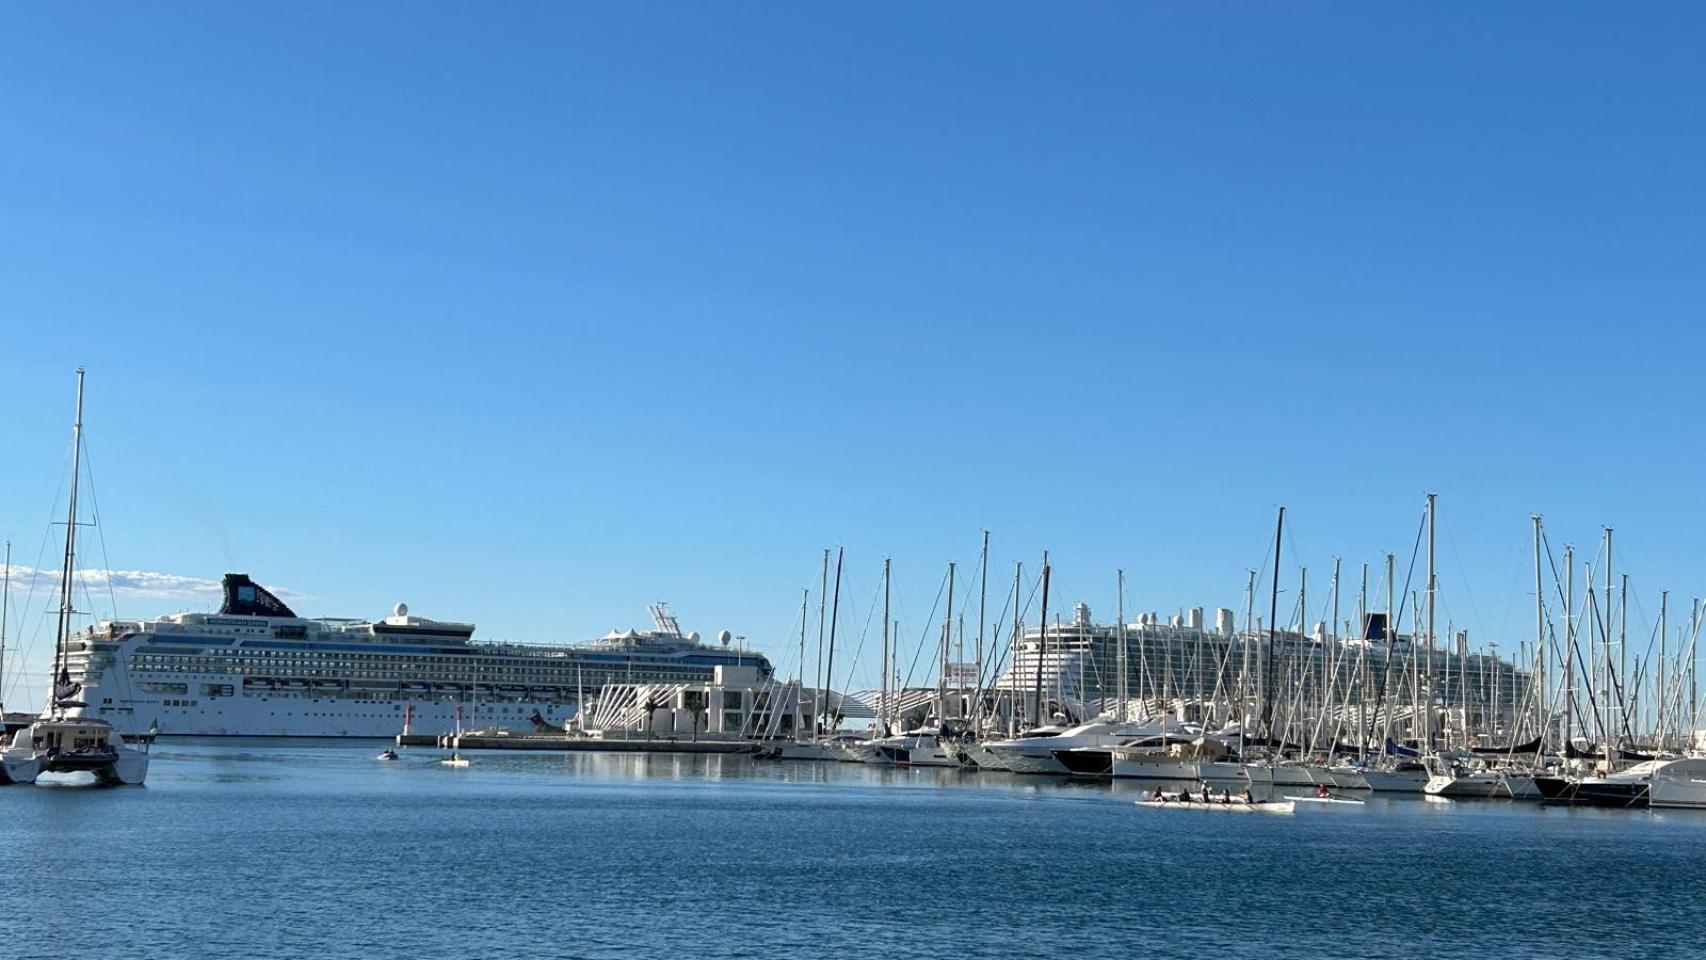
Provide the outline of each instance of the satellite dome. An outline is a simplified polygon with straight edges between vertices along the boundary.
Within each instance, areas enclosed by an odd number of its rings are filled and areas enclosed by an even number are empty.
[[[718,641],[724,646],[728,646],[733,639],[730,631],[726,629],[719,631],[717,637]]]
[[[688,634],[687,638],[691,643],[698,644],[701,640],[701,636],[697,631],[693,631]]]
[[[395,605],[394,612],[394,616],[401,618],[408,616],[408,607],[406,603],[400,602]]]

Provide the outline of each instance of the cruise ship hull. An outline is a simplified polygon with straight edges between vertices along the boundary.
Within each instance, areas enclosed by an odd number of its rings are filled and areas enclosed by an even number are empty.
[[[392,702],[347,700],[331,697],[284,698],[244,693],[214,700],[184,700],[185,705],[140,702],[118,709],[85,708],[84,713],[114,722],[127,730],[155,730],[162,736],[211,737],[391,738],[403,732],[405,713],[410,714],[410,731],[430,735],[455,731],[457,706],[455,700],[401,699]],[[536,712],[556,730],[577,711],[573,702],[520,700],[493,704],[463,703],[462,726],[469,731],[488,728],[531,729],[530,717]],[[200,682],[217,682],[220,678],[198,677]]]
[[[683,634],[663,604],[653,607],[657,630],[616,632],[582,645],[532,645],[472,641],[474,625],[418,618],[399,603],[393,616],[374,621],[302,618],[244,574],[228,574],[225,583],[226,603],[216,614],[177,614],[148,621],[108,621],[67,641],[70,676],[83,690],[79,715],[109,722],[128,736],[151,730],[161,736],[387,738],[406,732],[435,736],[456,730],[560,728],[606,685],[673,684],[711,681],[718,668],[756,668],[759,680],[770,678],[769,662],[758,654],[701,643],[697,634]],[[695,708],[709,714],[708,702]]]

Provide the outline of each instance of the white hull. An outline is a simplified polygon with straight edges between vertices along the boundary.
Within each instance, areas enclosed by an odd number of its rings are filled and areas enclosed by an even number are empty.
[[[668,612],[654,608],[658,631],[614,633],[590,644],[553,646],[472,642],[473,626],[410,617],[404,608],[380,622],[300,619],[244,576],[226,577],[227,607],[238,604],[237,612],[178,614],[147,621],[107,621],[67,640],[71,679],[82,686],[80,716],[106,721],[131,734],[152,729],[164,736],[389,738],[401,732],[406,711],[413,709],[411,732],[431,736],[453,731],[460,701],[464,727],[531,730],[534,713],[556,730],[576,714],[580,699],[594,697],[605,684],[708,682],[717,666],[759,666],[761,678],[768,676],[768,662],[759,655],[713,647],[681,632]],[[264,594],[274,605],[263,612],[240,606]]]
[[[1242,764],[1220,761],[1204,761],[1174,758],[1162,755],[1123,755],[1117,750],[1112,759],[1112,774],[1115,779],[1123,779],[1175,782],[1194,781],[1205,783],[1211,787],[1244,790],[1251,781]]]
[[[149,766],[150,757],[146,751],[127,748],[120,750],[117,761],[95,774],[98,782],[111,785],[142,785],[145,781]]]
[[[124,707],[96,705],[112,691],[136,687],[114,677],[116,665],[97,688],[86,691],[92,705],[72,713],[106,720],[132,733],[153,729],[163,736],[209,736],[355,738],[392,738],[401,731],[406,707],[412,707],[411,732],[422,735],[448,734],[456,728],[456,699],[426,695],[405,700],[377,701],[344,699],[333,691],[261,692],[243,689],[239,676],[207,675],[185,678],[186,685],[230,686],[232,697],[150,697],[143,695],[123,699]],[[573,702],[522,699],[497,702],[463,704],[463,724],[473,728],[497,727],[515,730],[532,730],[531,717],[536,711],[557,729],[576,712]]]
[[[1424,786],[1424,793],[1457,799],[1466,798],[1490,798],[1509,795],[1499,774],[1491,772],[1479,772],[1458,776],[1443,775],[1431,777]]]
[[[16,756],[10,756],[14,751],[9,749],[0,754],[0,784],[15,784],[26,785],[35,783],[41,771],[41,761],[30,751],[25,751]]]
[[[1366,801],[1358,799],[1353,799],[1334,797],[1308,796],[1310,797],[1293,797],[1293,802],[1313,805],[1330,806],[1338,805],[1345,806],[1366,806]]]
[[[1502,777],[1502,795],[1517,800],[1533,800],[1537,801],[1543,799],[1542,793],[1536,785],[1532,773],[1504,773]]]
[[[1690,758],[1668,762],[1658,766],[1652,775],[1649,784],[1649,806],[1657,808],[1683,808],[1706,809],[1706,759]]]
[[[1330,785],[1342,789],[1368,790],[1370,787],[1362,771],[1357,768],[1348,766],[1334,766],[1324,771],[1330,781]]]
[[[892,765],[890,758],[877,749],[872,740],[863,743],[855,744],[845,748],[845,754],[847,758],[855,762],[866,763],[876,765]]]
[[[944,767],[962,767],[956,751],[936,734],[927,732],[905,734],[861,742],[853,751],[854,758],[860,761],[880,765]]]
[[[1006,769],[1015,773],[1064,775],[1070,772],[1055,756],[1055,752],[1084,747],[1111,748],[1138,736],[1160,731],[1159,727],[1097,721],[1065,730],[1054,736],[1032,736],[992,742],[986,748],[998,757]]]
[[[120,734],[109,724],[72,717],[44,717],[14,734],[13,740],[0,754],[0,774],[6,782],[23,784],[40,782],[42,777],[76,779],[88,774],[102,785],[142,785],[146,780],[150,757],[147,751],[126,745]]]
[[[1246,766],[1247,774],[1252,783],[1267,784],[1284,788],[1310,788],[1325,786],[1336,789],[1353,790],[1370,790],[1369,784],[1360,771],[1351,767],[1339,767],[1329,768],[1320,764],[1288,762],[1270,766],[1266,764],[1250,764]]]
[[[859,751],[859,746],[809,741],[787,741],[768,748],[772,759],[785,760],[844,761],[849,759],[849,753]]]
[[[971,743],[963,747],[964,752],[971,762],[977,769],[987,771],[1009,771],[1006,760],[992,750],[988,744],[982,743]]]
[[[1412,770],[1399,771],[1368,768],[1361,771],[1368,788],[1376,792],[1414,793],[1422,794],[1430,776],[1423,770]]]
[[[1184,802],[1177,800],[1165,800],[1161,801],[1148,800],[1135,802],[1137,806],[1153,809],[1168,809],[1191,810],[1236,813],[1273,813],[1288,814],[1294,812],[1295,808],[1293,801],[1289,800],[1248,803],[1241,800],[1227,803],[1215,802]]]
[[[1017,774],[1042,775],[1063,775],[1068,771],[1050,752],[1036,753],[1021,749],[1001,749],[997,746],[991,746],[991,750],[1004,765],[1007,770]],[[1055,738],[1039,738],[1052,742]]]

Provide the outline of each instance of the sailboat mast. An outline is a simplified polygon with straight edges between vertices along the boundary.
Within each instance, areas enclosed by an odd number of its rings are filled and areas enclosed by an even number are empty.
[[[1367,721],[1367,702],[1369,682],[1367,656],[1368,647],[1371,639],[1368,635],[1368,565],[1366,561],[1361,564],[1361,582],[1358,599],[1358,624],[1362,638],[1356,665],[1357,683],[1358,761],[1365,762],[1367,755],[1367,740],[1369,733]]]
[[[54,712],[58,713],[62,684],[68,689],[69,677],[65,648],[74,613],[73,602],[73,581],[75,558],[75,537],[77,524],[84,383],[84,368],[78,367],[77,375],[76,414],[74,424],[70,491],[68,499],[67,529],[61,581],[61,600],[56,629],[54,676],[51,689]]]
[[[1533,547],[1533,559],[1536,605],[1535,609],[1536,627],[1535,652],[1532,683],[1537,683],[1537,700],[1540,717],[1547,717],[1546,704],[1546,686],[1542,670],[1545,633],[1545,614],[1541,558],[1542,540],[1542,517],[1538,514],[1531,516]],[[1544,727],[1542,729],[1542,748],[1544,748]],[[1513,716],[1516,709],[1513,703]]]
[[[981,716],[985,693],[984,686],[984,648],[988,583],[988,554],[989,530],[983,532],[983,542],[980,557],[980,597],[978,615],[978,623],[977,646],[975,659],[978,688],[976,694],[978,701],[978,708],[974,713]]]
[[[1611,640],[1612,584],[1613,528],[1606,525],[1604,532],[1605,570],[1602,636],[1603,640],[1604,666],[1602,674],[1605,678],[1599,694],[1605,702],[1602,730],[1605,738],[1604,752],[1608,773],[1615,769],[1612,759],[1611,685],[1610,681],[1611,663]]]
[[[949,669],[949,656],[953,625],[953,600],[956,563],[950,560],[947,572],[947,606],[941,632],[939,652],[937,703],[937,717],[939,722],[948,716],[946,700],[947,694],[947,680]]]
[[[1122,569],[1117,571],[1117,605],[1116,622],[1117,664],[1119,673],[1118,696],[1118,719],[1122,724],[1127,720],[1128,692],[1127,636],[1123,612],[1124,584],[1124,574]]]
[[[823,700],[824,696],[823,669],[822,671],[826,623],[826,603],[829,591],[828,586],[829,551],[826,547],[823,552],[820,580],[818,639],[814,671],[816,682],[814,693],[814,737],[820,732],[817,725],[824,712]]]
[[[1270,741],[1270,749],[1274,738],[1272,726],[1272,697],[1274,656],[1277,639],[1277,602],[1285,508],[1281,506],[1278,510],[1274,548],[1274,567],[1270,595],[1270,614],[1268,628],[1269,638],[1265,652],[1262,687],[1260,693],[1264,733]]]
[[[806,633],[809,614],[809,588],[802,590],[802,603],[800,615],[799,656],[796,673],[796,692],[794,708],[793,736],[796,741],[802,737],[803,715],[803,675],[806,647]]]
[[[1033,698],[1032,723],[1036,726],[1042,726],[1041,712],[1042,706],[1043,660],[1047,647],[1047,623],[1050,577],[1050,565],[1048,559],[1048,553],[1045,549],[1042,564],[1042,601],[1038,643],[1035,655],[1036,659],[1035,680]]]
[[[833,685],[833,667],[840,592],[844,551],[844,547],[838,549],[833,597],[829,626],[829,638],[826,665],[825,684],[823,689],[825,729],[832,729],[832,725],[827,722],[833,718],[834,712],[830,704],[830,690]]]
[[[1298,568],[1297,595],[1297,646],[1291,647],[1291,655],[1286,658],[1286,679],[1290,680],[1292,671],[1297,669],[1297,713],[1301,714],[1309,708],[1303,687],[1307,683],[1312,672],[1306,662],[1298,671],[1297,658],[1298,651],[1307,649],[1303,644],[1309,642],[1309,567]],[[1286,726],[1290,726],[1303,718],[1286,717]],[[1298,743],[1304,739],[1298,736]]]
[[[1382,711],[1384,715],[1382,753],[1387,749],[1386,744],[1391,736],[1394,708],[1392,701],[1395,697],[1391,688],[1391,672],[1396,655],[1395,588],[1395,554],[1386,553],[1386,624],[1385,628],[1386,652],[1386,662],[1383,672]],[[1411,716],[1410,733],[1414,738],[1414,715]],[[1413,641],[1411,645],[1412,667],[1414,660]]]
[[[880,690],[878,711],[878,724],[880,735],[888,736],[889,665],[891,636],[890,629],[890,596],[891,558],[885,558],[883,580],[884,589],[883,602],[883,625]]]
[[[1020,704],[1018,697],[1019,669],[1019,652],[1023,641],[1024,615],[1022,607],[1022,560],[1015,563],[1015,575],[1013,589],[1013,608],[1012,633],[1009,646],[1012,656],[1008,674],[1009,678],[1007,711],[1009,739],[1017,735],[1018,719]]]
[[[1626,693],[1630,698],[1637,695],[1631,683],[1631,675],[1628,671],[1627,635],[1628,591],[1628,576],[1625,572],[1620,577],[1619,615],[1620,619],[1618,643],[1619,657],[1614,689],[1617,694],[1617,712],[1623,722],[1619,725],[1626,735],[1630,733],[1628,729],[1628,718],[1634,705],[1625,699]]]
[[[9,614],[10,545],[9,539],[5,544],[4,571],[0,575],[0,715],[3,715],[5,651],[7,627]]]
[[[1565,565],[1565,640],[1563,737],[1567,748],[1573,737],[1573,707],[1575,696],[1574,661],[1575,631],[1573,590],[1574,580],[1573,545],[1566,544],[1564,549]]]
[[[1666,633],[1668,629],[1668,598],[1669,590],[1661,591],[1661,605],[1659,619],[1660,650],[1656,686],[1657,695],[1653,718],[1656,735],[1656,743],[1662,748],[1665,734],[1665,717],[1669,696],[1666,681],[1666,662],[1668,654]],[[3,640],[0,640],[0,651],[3,651]]]
[[[1433,656],[1436,643],[1436,566],[1435,562],[1436,530],[1436,494],[1430,492],[1427,496],[1427,640],[1427,677],[1428,695],[1424,703],[1423,726],[1425,744],[1432,745],[1432,689],[1434,682],[1434,671]]]
[[[1339,624],[1341,593],[1340,584],[1342,557],[1335,556],[1331,588],[1332,598],[1332,620],[1326,635],[1328,643],[1328,683],[1324,701],[1326,705],[1324,713],[1334,715],[1332,733],[1328,740],[1328,756],[1332,758],[1338,739],[1337,680],[1339,675],[1341,646],[1339,638]]]

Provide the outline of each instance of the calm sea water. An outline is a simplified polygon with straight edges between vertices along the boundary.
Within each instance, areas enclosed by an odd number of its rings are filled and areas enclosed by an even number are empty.
[[[1477,954],[1508,957],[1706,957],[1706,814],[1598,812],[1495,803],[1372,800],[1365,808],[1311,808],[1291,816],[1211,814],[1135,808],[1137,791],[989,774],[760,762],[737,758],[477,754],[470,769],[441,768],[435,751],[413,750],[395,765],[371,759],[382,745],[160,743],[145,789],[0,788],[0,865],[9,904],[0,911],[0,956],[101,958],[648,957],[1402,957]]]

